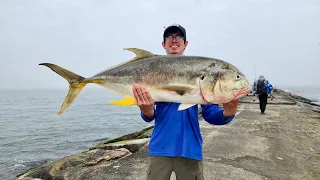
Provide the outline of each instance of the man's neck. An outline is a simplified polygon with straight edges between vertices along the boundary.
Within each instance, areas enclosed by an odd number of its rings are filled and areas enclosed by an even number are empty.
[[[181,55],[185,55],[182,53],[180,54],[167,54],[168,56]]]

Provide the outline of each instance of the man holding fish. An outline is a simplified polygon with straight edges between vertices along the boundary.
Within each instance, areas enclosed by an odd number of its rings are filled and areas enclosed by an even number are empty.
[[[46,66],[67,80],[69,84],[69,91],[57,115],[62,115],[82,90],[89,83],[95,83],[116,93],[123,97],[123,99],[108,102],[113,105],[124,106],[129,106],[138,105],[141,110],[141,117],[148,122],[155,120],[155,124],[149,145],[149,150],[150,162],[148,170],[148,179],[157,180],[169,179],[173,170],[178,179],[203,179],[202,160],[202,139],[198,119],[198,105],[201,105],[204,120],[213,125],[224,125],[230,122],[234,117],[237,111],[238,99],[248,94],[250,90],[248,81],[243,73],[229,62],[209,57],[195,56],[185,56],[183,53],[188,44],[186,37],[186,32],[184,28],[176,23],[168,27],[164,32],[162,45],[168,55],[162,55],[154,54],[146,50],[135,48],[124,48],[136,54],[134,58],[118,65],[109,68],[93,76],[86,78],[55,64],[49,63],[40,63],[39,65]],[[222,109],[216,104],[224,104]]]
[[[132,89],[138,105],[141,110],[141,117],[147,122],[156,121],[149,145],[149,164],[147,172],[147,180],[169,180],[173,170],[178,180],[196,180],[204,179],[203,175],[202,158],[202,139],[198,119],[198,105],[193,105],[186,109],[178,111],[180,103],[170,102],[154,102],[151,95],[148,90],[141,85],[135,84]],[[237,111],[238,99],[236,99],[223,104],[223,110],[216,104],[201,104],[203,119],[209,123],[215,125],[224,125],[230,122],[233,118]],[[165,29],[163,36],[163,40],[162,45],[168,55],[183,55],[188,43],[186,39],[186,31],[180,24],[173,24]]]

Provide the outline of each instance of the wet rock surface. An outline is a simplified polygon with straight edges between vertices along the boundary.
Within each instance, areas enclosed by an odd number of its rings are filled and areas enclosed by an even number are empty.
[[[129,150],[129,151],[134,153],[138,151],[142,146],[149,142],[150,138],[142,138],[144,139],[139,139],[127,140],[116,142],[104,144],[101,144],[91,148],[89,149],[104,149],[109,150],[121,148],[125,148]]]

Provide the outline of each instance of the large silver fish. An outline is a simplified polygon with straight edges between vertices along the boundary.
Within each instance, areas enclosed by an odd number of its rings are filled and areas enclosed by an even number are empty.
[[[132,48],[126,48],[124,49],[135,53],[136,57],[119,65],[110,68],[89,78],[85,78],[61,67],[54,64],[46,63],[39,64],[50,68],[69,82],[69,91],[58,114],[61,115],[70,105],[87,83],[95,83],[115,92],[124,97],[124,99],[116,101],[109,102],[115,105],[125,106],[136,105],[137,103],[133,95],[132,84],[140,84],[147,88],[150,92],[152,97],[155,102],[176,102],[181,103],[178,110],[184,110],[196,104],[219,104],[228,102],[242,97],[249,93],[249,83],[244,74],[230,63],[222,60],[212,58],[197,56],[171,55],[157,55],[142,49]]]

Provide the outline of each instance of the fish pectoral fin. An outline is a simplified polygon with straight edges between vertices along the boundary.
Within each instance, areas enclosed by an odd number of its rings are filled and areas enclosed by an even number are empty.
[[[168,84],[168,85],[160,87],[158,87],[158,89],[162,89],[172,91],[182,96],[187,93],[191,93],[194,92],[194,91],[196,87],[190,85],[180,84]]]
[[[110,101],[109,103],[114,105],[123,106],[129,106],[136,105],[137,103],[136,99],[134,97],[130,96],[124,96],[124,99],[116,101]]]
[[[184,110],[189,108],[197,104],[180,104],[178,108],[178,111]]]

